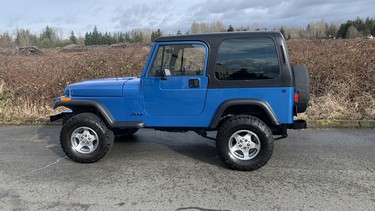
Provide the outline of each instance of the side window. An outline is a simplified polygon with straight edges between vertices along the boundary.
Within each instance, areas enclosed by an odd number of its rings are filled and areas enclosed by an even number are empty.
[[[250,80],[273,79],[279,76],[280,71],[278,57],[275,45],[272,39],[268,38],[244,38],[240,39],[229,39],[225,40],[220,44],[216,61],[215,70],[215,77],[220,80]]]
[[[160,45],[158,49],[154,60],[150,70],[148,74],[149,77],[158,77],[162,76],[162,69],[166,72],[167,76],[198,76],[203,75],[206,55],[206,49],[204,45],[198,44],[176,44],[172,45]]]

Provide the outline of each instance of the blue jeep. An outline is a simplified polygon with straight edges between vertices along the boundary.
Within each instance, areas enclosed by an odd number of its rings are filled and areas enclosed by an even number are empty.
[[[51,121],[63,119],[60,140],[62,148],[68,157],[77,162],[88,163],[99,161],[111,148],[116,134],[132,135],[140,128],[153,128],[157,130],[176,132],[194,131],[206,137],[208,131],[217,131],[216,142],[217,151],[222,160],[231,168],[239,170],[255,170],[266,164],[273,153],[274,139],[287,137],[287,129],[306,129],[306,122],[302,120],[294,120],[294,116],[306,110],[309,99],[309,75],[304,65],[290,65],[285,42],[283,36],[278,32],[233,32],[222,33],[159,37],[154,43],[141,76],[137,77],[114,78],[86,81],[69,85],[66,89],[64,95],[55,99],[54,108],[64,106],[70,110],[51,117]]]

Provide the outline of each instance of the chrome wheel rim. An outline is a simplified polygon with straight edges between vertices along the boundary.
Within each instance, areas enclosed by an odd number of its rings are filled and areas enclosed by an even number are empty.
[[[88,127],[79,127],[72,132],[71,139],[72,149],[80,153],[87,154],[92,152],[95,151],[98,146],[99,142],[99,139],[97,133],[92,129]]]
[[[239,130],[234,133],[230,138],[228,144],[230,152],[234,157],[240,160],[250,160],[256,157],[260,151],[261,145],[259,137],[254,133],[252,131],[246,130]]]

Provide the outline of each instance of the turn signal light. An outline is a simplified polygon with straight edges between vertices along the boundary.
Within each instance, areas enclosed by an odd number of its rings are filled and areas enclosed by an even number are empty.
[[[71,100],[72,99],[68,97],[67,97],[60,98],[60,101],[63,102],[70,102]]]

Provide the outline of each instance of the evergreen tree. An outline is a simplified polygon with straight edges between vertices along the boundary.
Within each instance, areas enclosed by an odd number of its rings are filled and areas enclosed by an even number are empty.
[[[360,32],[365,30],[364,26],[365,27],[363,20],[361,18],[357,17],[353,24],[358,31],[360,31]]]
[[[54,47],[56,43],[55,43],[57,40],[57,36],[55,31],[51,27],[47,26],[46,27],[42,32],[42,33],[39,38],[39,45],[42,47]]]
[[[227,30],[227,32],[233,32],[234,30],[234,28],[232,26],[231,24]]]
[[[337,33],[337,37],[340,38],[345,38],[346,36],[347,31],[348,27],[348,23],[346,24],[341,24],[339,29]]]
[[[341,24],[341,25],[338,31],[337,36],[343,38],[353,38],[353,36],[366,36],[371,35],[369,34],[375,35],[375,28],[374,30],[375,24],[375,20],[371,18],[371,20],[369,17],[364,21],[358,17],[355,21],[349,20],[345,23]]]
[[[159,29],[156,31],[152,31],[151,36],[151,42],[154,42],[157,38],[162,36],[161,30]]]
[[[156,32],[152,31],[151,36],[151,42],[154,42],[156,39],[157,38],[155,33]]]
[[[125,37],[123,33],[118,33],[117,38],[117,42],[120,43],[124,43],[125,41]]]
[[[131,35],[131,42],[134,43],[142,43],[143,41],[143,34],[140,32],[133,31]]]
[[[332,38],[336,36],[338,31],[337,26],[335,24],[331,23],[330,25],[326,24],[326,36]]]
[[[97,27],[95,26],[92,33],[91,41],[91,45],[100,45],[101,39],[101,33],[99,33]]]
[[[69,40],[70,40],[72,44],[77,44],[77,39],[73,31],[71,31],[71,36],[70,34]]]
[[[129,42],[131,42],[131,38],[129,33],[127,31],[124,36],[125,40],[125,42],[131,43]]]
[[[85,36],[85,45],[93,45],[92,38],[92,33],[90,32],[91,33],[86,33]]]
[[[101,45],[106,44],[112,44],[111,37],[110,33],[106,32],[102,38],[102,40]]]

